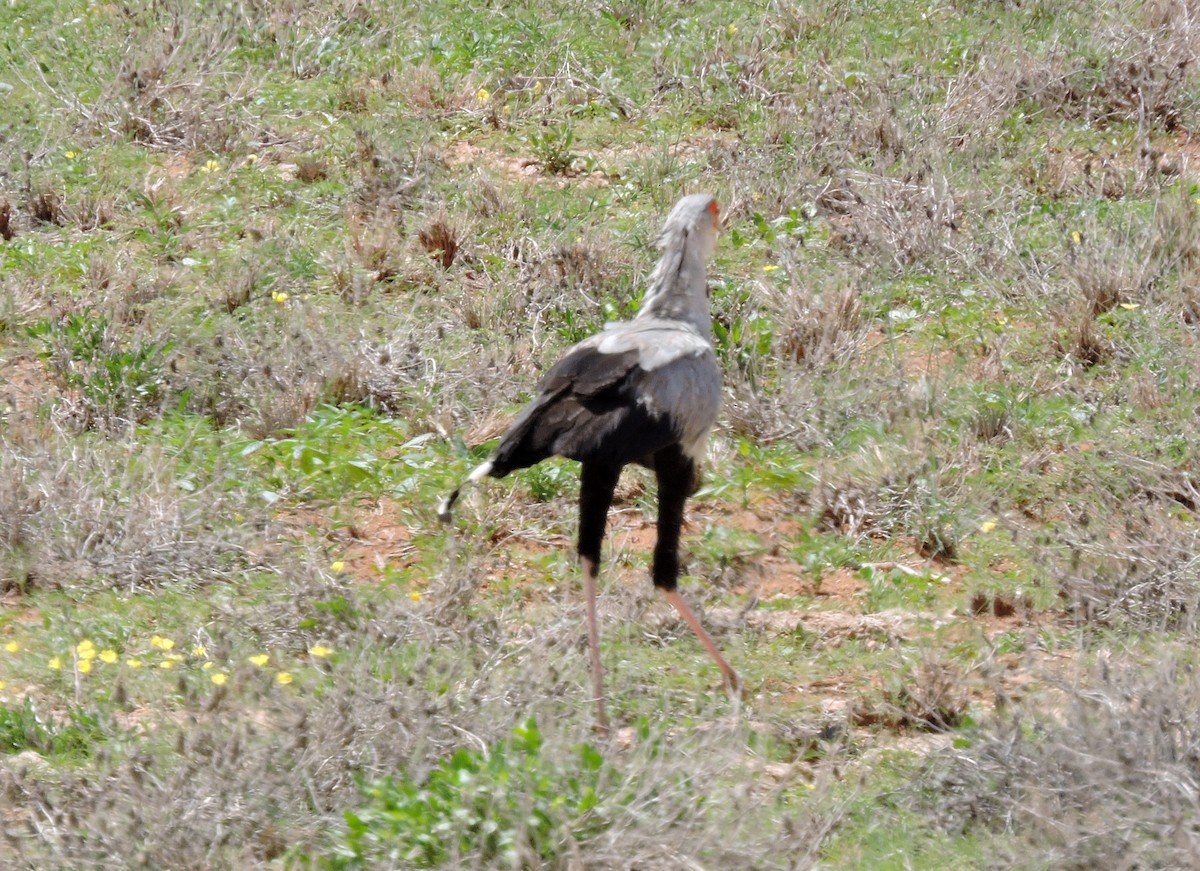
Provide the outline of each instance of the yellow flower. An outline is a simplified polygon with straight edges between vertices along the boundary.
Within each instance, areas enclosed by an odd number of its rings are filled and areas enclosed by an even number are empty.
[[[1080,232],[1077,230],[1071,232],[1071,239],[1074,244],[1079,245],[1082,241],[1082,237]]]
[[[179,662],[184,660],[184,656],[182,654],[174,653],[165,654],[165,659],[169,660],[173,662]]]
[[[272,300],[278,304],[284,304],[290,296],[285,292],[272,291]]]
[[[210,679],[213,684],[219,686],[223,686],[227,681],[228,677],[227,673],[219,672],[211,674]]]
[[[78,152],[73,150],[69,150],[65,152],[65,157],[69,160],[73,160],[78,156]]]
[[[257,666],[262,667],[266,665],[269,660],[269,655],[265,654],[259,654],[248,657],[249,662]]]
[[[1119,303],[1120,307],[1125,310],[1130,311],[1135,310],[1141,306],[1135,303]]]
[[[215,159],[209,159],[201,168],[200,166],[201,171],[207,173],[212,173],[220,170],[220,165]]]
[[[338,573],[342,572],[345,567],[345,563],[341,560],[337,560],[332,563],[330,567],[333,572]]]
[[[106,664],[111,664],[117,661],[118,655],[114,650],[106,649],[99,653],[100,660]]]
[[[62,666],[62,662],[60,657],[56,656],[50,659],[48,663],[49,668],[53,670],[61,670]]]
[[[142,661],[136,657],[127,659],[126,664],[131,668],[136,669],[142,667]]]
[[[92,641],[85,639],[76,645],[76,652],[81,659],[88,660],[93,659],[98,654]]]
[[[726,32],[727,36],[731,38],[737,34],[738,30],[736,24],[731,23],[726,27]]]
[[[86,674],[92,670],[92,659],[82,659],[78,661],[77,666],[78,672]]]
[[[157,635],[153,635],[150,641],[151,645],[152,646],[164,651],[170,651],[174,646],[174,641],[171,639]]]
[[[1,691],[6,688],[6,683],[2,680],[0,680],[0,691]]]
[[[282,685],[286,685],[293,682],[293,677],[288,671],[279,671],[276,676],[276,682]]]
[[[7,652],[14,653],[18,652],[21,648],[20,649],[20,644],[16,641],[8,641],[4,646],[4,648]]]
[[[202,669],[206,670],[210,670],[214,667],[214,663],[210,660],[203,662]]]
[[[259,155],[252,153],[246,157],[246,164],[252,165],[256,164],[260,159]]]
[[[330,648],[321,644],[317,644],[309,649],[310,656],[311,655],[318,658],[324,658],[329,656],[334,651]]]
[[[771,264],[763,266],[763,271],[767,273],[776,271],[781,267]]]
[[[980,524],[979,528],[979,532],[986,533],[990,532],[997,527],[997,521],[989,519]]]
[[[477,92],[475,96],[478,103],[482,104],[487,103],[491,96],[489,91],[485,88],[481,87]]]
[[[534,83],[533,91],[535,95],[540,95],[543,89],[542,82],[539,80]]]
[[[413,602],[421,602],[421,592],[418,590],[414,590],[410,593],[410,597]]]
[[[206,648],[201,645],[196,645],[192,648],[191,652],[193,656],[202,657],[206,655]]]
[[[167,670],[173,669],[175,665],[174,661],[169,659],[165,659],[159,663],[159,668]]]

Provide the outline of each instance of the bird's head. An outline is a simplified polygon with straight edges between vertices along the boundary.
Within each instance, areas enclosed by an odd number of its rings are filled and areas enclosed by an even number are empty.
[[[639,316],[658,317],[689,321],[706,336],[710,333],[706,269],[706,263],[715,248],[719,224],[719,206],[715,198],[707,194],[692,194],[679,200],[668,215],[656,243],[662,254],[650,277],[650,282]]]
[[[693,194],[679,199],[668,215],[656,244],[665,257],[672,250],[694,249],[703,260],[707,260],[715,247],[717,234],[720,226],[719,203],[709,194]]]

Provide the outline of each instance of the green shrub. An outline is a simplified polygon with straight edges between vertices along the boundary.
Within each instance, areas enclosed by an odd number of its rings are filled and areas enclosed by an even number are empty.
[[[67,717],[57,722],[38,711],[32,699],[26,698],[20,706],[0,705],[0,753],[16,753],[32,750],[43,756],[75,758],[85,758],[89,756],[95,744],[104,739],[104,729],[94,714],[74,708]]]
[[[378,866],[431,868],[452,860],[470,859],[515,868],[519,856],[532,854],[549,861],[562,854],[566,845],[601,832],[609,823],[601,796],[603,758],[591,744],[579,745],[575,760],[552,760],[543,755],[543,741],[534,718],[514,730],[512,737],[485,750],[460,748],[421,779],[403,773],[361,786],[365,804],[346,812],[346,829],[335,837],[333,849],[318,866],[329,870]]]

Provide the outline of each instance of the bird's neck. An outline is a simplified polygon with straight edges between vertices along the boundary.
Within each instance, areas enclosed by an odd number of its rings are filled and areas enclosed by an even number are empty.
[[[694,327],[701,336],[711,342],[711,321],[706,285],[707,281],[704,252],[689,246],[680,251],[666,253],[656,265],[651,275],[650,283],[636,319],[649,318],[681,321]]]

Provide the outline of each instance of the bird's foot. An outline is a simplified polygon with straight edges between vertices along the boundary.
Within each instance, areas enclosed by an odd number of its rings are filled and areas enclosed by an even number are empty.
[[[741,702],[749,701],[749,691],[745,684],[735,672],[730,671],[729,673],[723,673],[723,686],[732,701]]]

